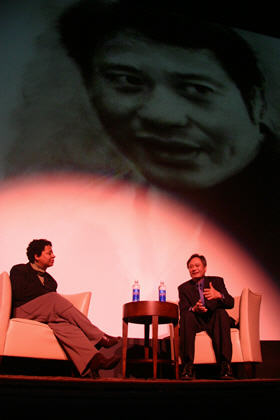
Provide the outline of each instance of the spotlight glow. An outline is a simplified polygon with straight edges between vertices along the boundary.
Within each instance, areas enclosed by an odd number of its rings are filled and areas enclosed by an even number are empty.
[[[109,334],[120,335],[122,322],[122,305],[132,299],[132,283],[137,278],[141,284],[141,300],[157,300],[157,288],[161,279],[167,284],[167,300],[178,301],[177,286],[189,278],[186,268],[186,260],[192,253],[197,252],[204,254],[208,262],[207,274],[223,276],[229,291],[232,295],[239,295],[243,287],[249,287],[252,291],[263,294],[261,309],[261,327],[260,332],[262,340],[280,340],[279,319],[279,291],[262,268],[236,243],[201,215],[189,207],[184,207],[153,190],[147,190],[115,181],[90,176],[72,175],[43,175],[34,179],[18,179],[4,183],[0,187],[0,231],[1,238],[0,271],[9,271],[14,264],[27,262],[26,249],[29,242],[36,238],[46,238],[52,241],[56,257],[55,266],[48,271],[57,279],[59,286],[58,291],[62,293],[73,293],[90,289],[93,293],[89,314],[90,320]],[[143,337],[143,327],[130,324],[129,335],[133,337]],[[161,326],[160,334],[165,334],[166,326]]]

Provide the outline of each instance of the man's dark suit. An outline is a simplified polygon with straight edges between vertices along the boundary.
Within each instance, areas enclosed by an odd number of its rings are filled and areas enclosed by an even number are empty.
[[[230,362],[232,354],[232,347],[230,335],[230,329],[233,320],[229,317],[225,309],[229,309],[233,307],[234,303],[234,299],[229,294],[225,286],[224,281],[221,277],[204,276],[204,289],[209,287],[211,281],[213,288],[222,293],[222,299],[217,299],[209,300],[205,298],[205,305],[209,311],[202,313],[195,313],[191,311],[200,298],[196,280],[190,280],[185,282],[178,287],[179,295],[180,321],[180,343],[181,355],[183,363],[193,363],[194,357],[194,350],[195,334],[200,331],[205,330],[212,339],[214,349],[218,363],[225,361]]]

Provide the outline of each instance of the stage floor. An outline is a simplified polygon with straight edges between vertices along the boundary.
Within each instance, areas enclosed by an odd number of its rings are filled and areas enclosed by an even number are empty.
[[[114,371],[100,371],[101,378],[96,380],[71,376],[70,362],[13,358],[3,358],[0,365],[0,420],[7,420],[25,417],[38,420],[42,418],[55,419],[82,419],[84,416],[103,419],[164,419],[175,420],[174,416],[181,416],[188,420],[192,417],[204,417],[217,419],[238,416],[238,420],[248,416],[262,419],[277,416],[280,399],[280,342],[261,343],[264,361],[256,366],[254,380],[244,374],[243,366],[233,366],[237,379],[229,381],[216,380],[215,366],[196,366],[197,379],[190,381],[174,380],[174,368],[163,365],[159,370],[159,379],[150,379],[152,375],[152,366],[128,366],[129,379],[122,379],[120,363]]]

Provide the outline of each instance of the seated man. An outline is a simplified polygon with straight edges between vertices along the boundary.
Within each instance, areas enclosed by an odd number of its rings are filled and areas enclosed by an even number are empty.
[[[88,318],[77,309],[66,299],[56,292],[57,287],[57,283],[53,277],[46,272],[47,268],[53,265],[55,257],[52,248],[52,243],[44,239],[35,239],[29,245],[27,249],[27,255],[29,262],[26,264],[19,264],[12,267],[10,274],[12,289],[12,296],[13,316],[17,317],[30,319],[45,323],[51,328],[63,349],[81,376],[89,376],[95,378],[99,376],[98,369],[111,369],[116,366],[121,357],[113,356],[110,358],[105,358],[98,350],[102,347],[110,347],[118,343],[119,338],[110,337],[90,322]]]
[[[229,316],[225,310],[234,307],[234,299],[229,294],[221,277],[205,276],[207,265],[204,255],[193,254],[186,263],[190,273],[191,279],[178,286],[179,296],[180,322],[180,346],[183,368],[181,378],[185,380],[192,379],[193,375],[194,347],[196,333],[205,330],[212,340],[217,362],[220,366],[220,375],[222,379],[230,379],[232,376],[231,368],[232,346],[230,332],[233,320]]]

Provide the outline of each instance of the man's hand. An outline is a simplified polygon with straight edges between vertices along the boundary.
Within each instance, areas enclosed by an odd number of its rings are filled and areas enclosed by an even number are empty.
[[[201,300],[200,300],[195,304],[196,305],[192,307],[192,311],[195,312],[202,313],[207,312],[208,309],[202,304]]]
[[[209,283],[209,288],[205,288],[203,293],[206,298],[206,299],[210,300],[223,298],[220,292],[215,289],[212,285],[212,282]]]

